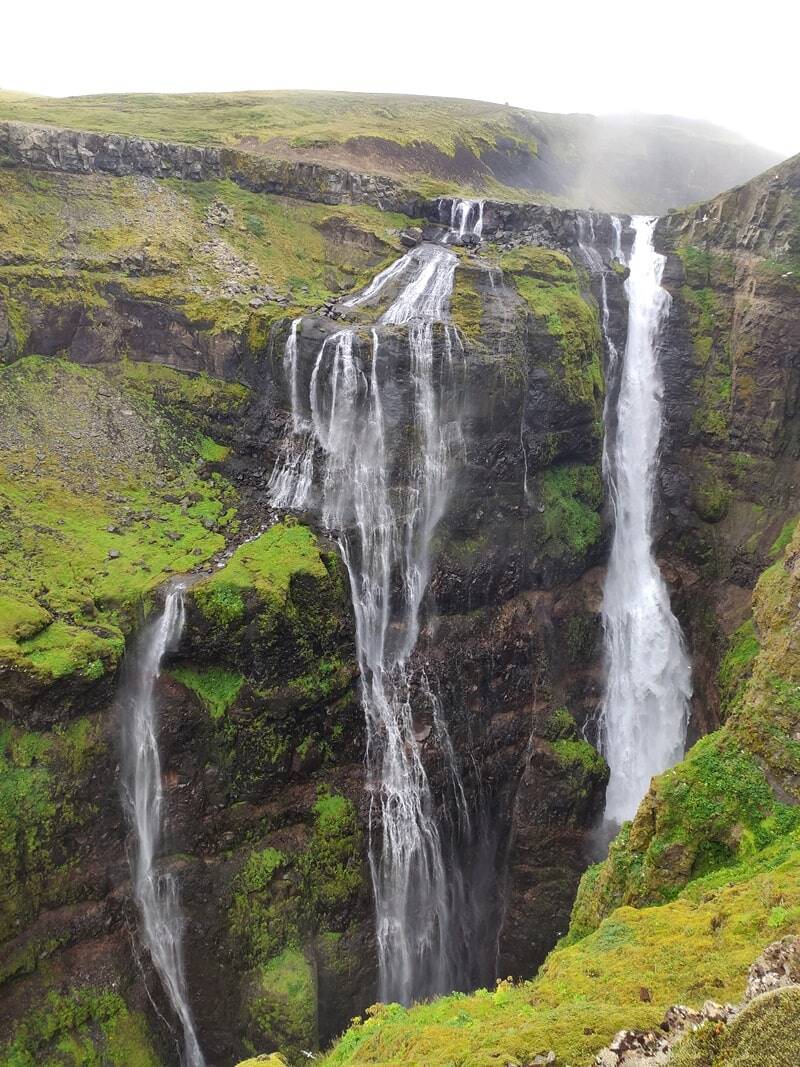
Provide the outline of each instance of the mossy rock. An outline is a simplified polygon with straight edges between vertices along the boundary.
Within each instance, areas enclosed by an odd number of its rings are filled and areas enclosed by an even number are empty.
[[[588,464],[560,464],[546,469],[539,478],[540,511],[535,518],[541,527],[545,544],[550,555],[574,560],[581,559],[600,542],[602,531],[601,509],[603,497],[603,490],[599,466]]]
[[[501,268],[509,276],[528,308],[538,329],[551,340],[553,355],[549,367],[554,383],[565,400],[571,405],[588,407],[596,419],[600,418],[604,386],[601,365],[601,334],[597,306],[582,296],[580,279],[572,261],[563,252],[537,247],[524,247],[503,254],[500,259]]]
[[[110,746],[99,715],[82,718],[52,731],[27,731],[8,725],[0,727],[0,861],[4,874],[0,892],[0,940],[10,936],[35,917],[39,909],[71,903],[81,891],[70,879],[76,860],[63,849],[64,837],[96,823],[98,812],[84,797],[86,785],[97,771],[110,757]],[[15,962],[11,960],[6,976],[28,969],[29,962],[25,956]]]
[[[796,1067],[800,1062],[800,986],[788,986],[759,996],[745,1006],[744,1010],[727,1026],[707,1023],[681,1041],[669,1059],[670,1067]]]
[[[226,533],[235,529],[235,492],[220,474],[209,472],[197,442],[208,441],[210,427],[242,410],[247,390],[200,376],[193,379],[167,368],[123,363],[102,369],[81,367],[63,360],[30,357],[0,370],[0,512],[0,663],[8,702],[30,717],[40,700],[57,715],[105,701],[128,634],[138,623],[155,590],[169,574],[192,569],[223,547]]]
[[[131,1011],[117,993],[85,987],[62,993],[49,993],[42,1005],[16,1024],[8,1043],[0,1047],[0,1067],[41,1067],[46,1064],[69,1064],[73,1067],[95,1067],[99,1064],[109,1067],[161,1067],[162,1061],[157,1052],[144,1015]]]
[[[203,651],[204,656],[218,660],[228,675],[217,674],[215,679],[195,673],[193,688],[207,693],[223,684],[227,694],[210,698],[229,700],[236,674],[246,677],[255,685],[275,692],[294,680],[295,689],[314,691],[325,686],[331,656],[352,648],[351,608],[341,561],[335,552],[322,548],[316,535],[307,527],[289,518],[276,524],[254,540],[238,547],[224,567],[191,588],[189,595],[193,631],[186,643]]]

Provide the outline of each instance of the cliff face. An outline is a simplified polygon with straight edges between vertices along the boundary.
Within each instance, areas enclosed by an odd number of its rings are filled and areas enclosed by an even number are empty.
[[[157,683],[168,825],[166,863],[179,877],[185,911],[188,983],[202,1043],[214,1064],[277,1045],[294,1055],[328,1041],[375,997],[373,918],[365,839],[369,806],[352,612],[345,568],[314,512],[282,519],[268,511],[267,483],[289,420],[291,401],[284,357],[291,321],[302,314],[296,364],[306,389],[323,340],[345,324],[355,329],[359,366],[369,366],[375,309],[349,310],[341,301],[418,240],[442,236],[451,204],[407,194],[395,183],[303,164],[245,160],[228,147],[210,149],[10,126],[0,181],[0,506],[3,514],[0,583],[0,848],[11,877],[2,895],[0,1003],[8,1064],[38,1062],[61,1041],[79,1042],[115,1063],[175,1063],[172,1023],[153,969],[138,947],[117,774],[122,656],[171,573],[193,573],[184,640]],[[529,986],[390,1015],[350,1034],[332,1062],[386,1058],[378,1034],[418,1040],[425,1063],[449,1062],[463,1046],[495,1056],[497,1019],[510,1035],[509,1058],[557,1048],[573,1062],[599,1048],[619,1025],[649,1025],[665,1005],[696,990],[736,989],[741,950],[751,960],[776,920],[794,929],[783,899],[797,890],[792,824],[797,788],[790,652],[795,545],[784,557],[796,495],[797,165],[791,162],[697,210],[665,217],[656,230],[674,303],[662,342],[666,419],[658,550],[694,654],[696,734],[731,721],[655,787],[607,863],[585,876],[567,949],[550,957],[533,994],[548,1016],[531,1020]],[[603,270],[615,345],[625,345],[624,272],[609,262],[611,219],[547,206],[486,201],[483,244],[458,245],[451,315],[464,347],[458,354],[462,450],[435,543],[422,631],[412,661],[440,699],[476,828],[468,875],[484,921],[476,934],[477,982],[531,973],[565,930],[608,772],[588,741],[602,688],[599,611],[607,537],[600,467],[604,382],[599,270]],[[380,330],[393,461],[407,463],[414,391],[405,329]],[[438,735],[423,718],[415,723],[436,804],[447,811],[448,770]],[[715,933],[687,939],[686,959],[668,981],[671,945],[688,924]],[[754,622],[747,622],[751,586],[770,559],[778,560],[760,581]],[[733,908],[747,918],[747,943],[722,920]],[[460,1021],[431,1037],[426,1010]],[[449,337],[435,328],[434,363],[443,364]],[[613,909],[667,901],[664,913]],[[692,882],[707,874],[721,878],[696,895]],[[592,228],[599,262],[579,243]],[[686,791],[708,803],[687,809]]]
[[[0,1014],[17,1050],[36,1058],[70,1033],[125,1061],[103,1028],[127,1027],[143,1062],[173,1062],[168,1011],[155,974],[138,946],[126,853],[129,846],[116,774],[122,655],[171,572],[195,572],[184,639],[157,686],[168,825],[166,863],[179,879],[186,918],[187,977],[201,1040],[215,1064],[270,1045],[296,1050],[326,1043],[375,996],[373,908],[366,864],[363,713],[359,707],[349,588],[334,546],[303,523],[273,523],[265,489],[287,424],[290,398],[283,357],[291,318],[304,311],[297,358],[306,385],[324,337],[351,321],[369,358],[369,316],[348,313],[337,299],[400,254],[398,234],[414,220],[369,208],[252,194],[232,181],[70,172],[71,156],[43,171],[15,167],[2,172],[6,208],[0,284],[3,348],[4,611],[9,621],[1,646],[7,852],[13,873],[6,897]],[[451,313],[463,340],[463,455],[436,539],[425,626],[413,659],[439,693],[478,826],[484,882],[505,887],[488,897],[477,981],[492,980],[497,940],[503,969],[525,974],[537,965],[566,923],[605,780],[605,765],[578,735],[598,697],[598,608],[604,533],[599,469],[602,354],[597,307],[577,249],[576,213],[488,204],[484,247],[460,250]],[[383,339],[399,462],[410,427],[413,388],[405,330],[396,328]],[[446,807],[447,766],[434,736],[422,747],[436,801]],[[45,1018],[34,1007],[56,985],[66,999]],[[450,206],[433,200],[424,209],[437,234]],[[445,333],[436,331],[435,360],[444,359]],[[80,1018],[65,1010],[83,997]],[[97,1000],[110,987],[114,1005]]]
[[[759,574],[784,546],[787,525],[797,514],[798,444],[797,400],[800,350],[800,296],[798,258],[797,202],[800,188],[800,163],[795,157],[750,183],[693,210],[666,216],[658,225],[657,239],[668,256],[664,282],[672,296],[672,307],[662,344],[668,430],[662,471],[662,550],[685,592],[678,601],[696,653],[696,732],[711,729],[728,710],[719,706],[714,678],[728,638],[747,618],[750,592]]]

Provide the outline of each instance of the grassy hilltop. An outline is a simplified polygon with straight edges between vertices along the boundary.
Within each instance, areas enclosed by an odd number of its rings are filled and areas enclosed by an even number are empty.
[[[602,117],[534,112],[504,104],[432,97],[349,93],[268,91],[221,94],[125,94],[57,99],[0,91],[0,119],[209,145],[235,146],[258,155],[315,161],[397,177],[431,195],[455,191],[479,193],[506,199],[545,199],[571,205],[609,210],[659,212],[704,198],[750,178],[778,160],[777,154],[748,143],[737,135],[712,125],[668,116],[632,116]]]

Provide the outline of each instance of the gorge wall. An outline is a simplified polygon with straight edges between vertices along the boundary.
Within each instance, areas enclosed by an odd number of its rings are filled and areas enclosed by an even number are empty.
[[[302,313],[298,359],[308,370],[324,337],[347,323],[368,336],[368,322],[340,302],[413,242],[444,234],[450,205],[401,199],[387,186],[331,185],[330,171],[290,169],[278,195],[193,150],[173,158],[136,141],[111,154],[113,139],[49,132],[5,150],[14,165],[0,172],[8,211],[0,216],[0,314],[3,547],[0,689],[3,729],[3,931],[0,1007],[9,1063],[37,1062],[63,1039],[102,1049],[109,1062],[177,1063],[170,1011],[137,941],[118,782],[116,679],[125,641],[141,624],[169,573],[193,571],[185,637],[157,684],[168,823],[168,867],[179,877],[186,916],[187,985],[208,1062],[229,1064],[250,1050],[323,1046],[374,999],[376,950],[365,842],[364,734],[347,578],[333,542],[305,517],[270,514],[268,482],[291,409],[283,361],[291,320]],[[604,387],[599,286],[605,277],[612,336],[624,348],[624,268],[613,260],[608,216],[488,202],[481,247],[459,246],[451,315],[463,341],[464,455],[436,538],[422,631],[412,660],[436,689],[481,833],[481,856],[502,891],[488,908],[482,980],[531,974],[567,927],[579,877],[588,863],[608,770],[589,743],[603,686],[599,610],[608,532],[600,473]],[[666,400],[658,553],[694,657],[693,729],[698,736],[719,725],[742,682],[738,667],[717,679],[728,637],[747,620],[750,591],[794,510],[796,465],[797,277],[786,256],[796,256],[797,164],[791,163],[697,210],[666,216],[655,231],[674,305],[661,344]],[[400,327],[386,338],[384,356],[396,368],[393,404],[401,424],[411,387],[406,334]],[[446,796],[446,763],[433,735],[422,747],[435,798]],[[635,894],[615,869],[591,922]],[[591,221],[599,264],[580,245]],[[434,359],[443,359],[446,334],[434,330]],[[669,876],[684,880],[694,855]]]

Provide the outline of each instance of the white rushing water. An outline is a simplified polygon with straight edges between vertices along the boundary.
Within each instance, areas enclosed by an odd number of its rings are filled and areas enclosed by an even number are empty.
[[[183,1033],[182,1062],[186,1067],[204,1067],[205,1061],[200,1048],[188,999],[182,947],[184,922],[175,877],[156,866],[162,836],[163,798],[157,736],[157,710],[154,691],[165,652],[177,645],[183,629],[185,614],[182,586],[177,585],[168,592],[163,611],[142,633],[126,680],[125,695],[126,717],[123,735],[126,795],[131,823],[135,834],[135,849],[132,865],[134,895],[141,914],[143,939]]]
[[[293,407],[292,430],[270,481],[272,504],[279,508],[308,508],[313,502],[316,483],[321,489],[320,509],[324,525],[337,534],[351,584],[367,736],[366,758],[370,801],[370,862],[375,896],[380,999],[404,1002],[453,989],[464,943],[462,884],[449,869],[414,722],[424,711],[442,750],[463,829],[468,820],[466,801],[437,700],[423,674],[413,672],[407,663],[418,639],[420,606],[429,580],[431,539],[446,506],[452,461],[464,449],[453,389],[461,344],[455,329],[444,324],[443,360],[434,368],[434,323],[445,321],[457,262],[453,254],[441,246],[422,245],[381,273],[363,293],[347,302],[352,306],[374,298],[392,281],[406,280],[380,321],[383,326],[407,326],[416,448],[397,476],[384,413],[381,374],[388,380],[395,369],[383,360],[379,333],[373,328],[369,347],[349,328],[328,336],[319,348],[304,403],[295,387],[297,368],[297,323],[287,342],[285,363]]]
[[[668,591],[653,555],[652,524],[662,417],[662,384],[657,359],[657,336],[670,299],[660,283],[665,259],[653,247],[654,218],[633,217],[635,236],[626,285],[629,303],[627,340],[621,370],[615,434],[603,457],[616,522],[603,599],[603,615],[608,677],[602,713],[602,748],[611,770],[605,813],[607,821],[618,823],[633,816],[653,777],[682,757],[691,687],[690,667],[679,624],[671,610]],[[610,345],[610,360],[619,359],[616,350]],[[606,329],[608,309],[606,301],[603,310]]]
[[[453,199],[451,207],[450,228],[459,238],[469,234],[481,238],[483,229],[483,218],[484,200],[461,200]]]

